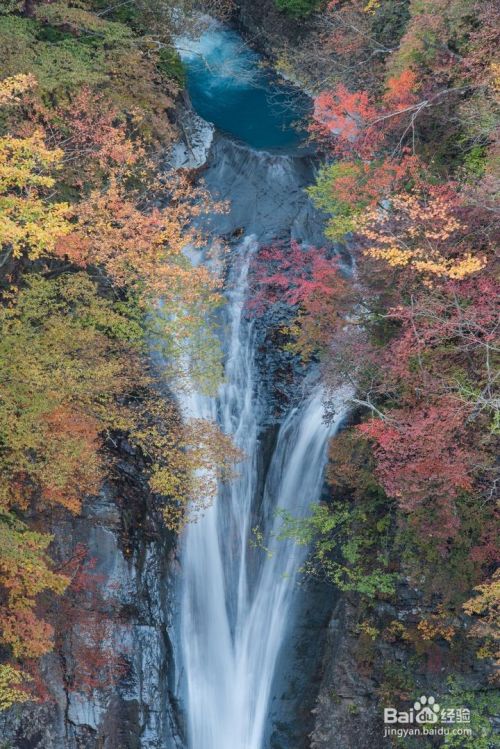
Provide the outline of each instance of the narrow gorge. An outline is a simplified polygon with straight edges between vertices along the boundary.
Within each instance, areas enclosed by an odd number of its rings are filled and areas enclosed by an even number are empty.
[[[260,60],[236,33],[215,24],[195,43],[180,39],[177,46],[187,67],[189,92],[196,111],[217,124],[202,176],[214,196],[229,200],[229,210],[210,224],[215,235],[232,237],[226,280],[227,304],[220,324],[225,358],[225,380],[216,399],[193,395],[181,399],[182,409],[191,416],[216,419],[244,453],[235,481],[220,489],[216,502],[202,519],[188,527],[181,542],[177,670],[179,677],[179,700],[185,714],[188,747],[195,749],[259,749],[264,746],[298,745],[308,737],[293,719],[280,738],[278,726],[305,707],[301,692],[286,698],[296,680],[290,669],[297,638],[298,608],[308,605],[307,594],[298,589],[298,573],[308,549],[279,539],[280,512],[287,511],[301,517],[321,495],[328,437],[338,428],[347,410],[347,396],[339,391],[336,421],[327,426],[323,418],[321,384],[313,371],[295,385],[295,393],[276,419],[272,393],[267,391],[262,370],[266,333],[249,312],[251,263],[257,261],[259,246],[277,240],[316,243],[321,236],[322,221],[304,191],[312,177],[312,157],[301,152],[301,134],[291,126],[306,114],[306,98],[259,67]],[[307,685],[307,674],[319,666],[320,648],[310,662],[301,664],[301,688],[314,693],[314,684]],[[288,673],[283,673],[283,652],[288,652]],[[257,527],[263,548],[254,548]],[[268,365],[273,352],[267,351]]]

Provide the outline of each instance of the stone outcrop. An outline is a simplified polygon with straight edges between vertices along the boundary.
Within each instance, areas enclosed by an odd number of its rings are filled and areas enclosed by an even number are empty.
[[[80,517],[61,520],[53,519],[48,526],[56,539],[53,552],[56,559],[69,559],[79,543],[85,547],[92,562],[92,571],[99,583],[99,600],[104,607],[98,614],[107,618],[106,645],[121,653],[125,663],[124,672],[115,683],[101,689],[78,691],[71,687],[80,666],[74,650],[78,643],[78,623],[70,625],[64,633],[59,648],[42,660],[42,678],[49,694],[45,702],[18,705],[0,716],[0,737],[10,749],[159,749],[181,747],[173,691],[174,684],[172,645],[168,634],[172,613],[173,570],[175,566],[174,540],[164,527],[159,510],[143,478],[143,460],[124,439],[115,448],[114,478],[103,487],[99,497],[88,500]]]

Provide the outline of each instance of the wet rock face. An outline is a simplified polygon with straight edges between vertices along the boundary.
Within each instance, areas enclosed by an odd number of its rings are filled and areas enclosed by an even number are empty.
[[[78,690],[73,688],[82,667],[77,623],[70,624],[60,639],[56,650],[42,660],[42,679],[49,693],[45,703],[16,706],[0,716],[0,735],[8,749],[175,749],[181,745],[176,724],[175,703],[171,695],[174,677],[172,649],[168,634],[171,614],[172,568],[174,564],[174,539],[164,530],[153,499],[144,484],[140,459],[124,441],[118,448],[117,480],[103,488],[101,495],[87,503],[80,518],[51,523],[50,529],[57,540],[54,556],[60,559],[70,558],[79,543],[86,547],[93,566],[92,572],[99,586],[100,615],[106,619],[106,645],[122,655],[124,667],[116,682],[99,689]]]
[[[212,218],[209,228],[216,234],[228,237],[232,232],[257,237],[260,245],[279,240],[288,241],[292,238],[321,246],[324,242],[322,218],[305,193],[305,189],[314,179],[314,160],[309,156],[271,154],[265,151],[258,151],[236,142],[222,134],[216,132],[203,175],[207,187],[217,200],[230,201],[229,210]]]
[[[329,619],[336,594],[330,585],[323,582],[302,576],[300,586],[297,618],[292,636],[285,642],[276,671],[275,683],[273,689],[274,698],[270,706],[270,724],[265,749],[310,749],[310,735],[315,726],[315,718],[314,709],[323,669],[322,660],[325,650]]]
[[[315,719],[314,731],[311,736],[311,749],[329,749],[333,746],[338,746],[344,749],[383,749],[392,746],[384,741],[383,725],[377,697],[377,681],[369,675],[360,673],[359,666],[356,657],[358,636],[355,630],[356,615],[354,609],[343,596],[338,601],[330,620],[327,634],[323,668],[324,672],[314,713]]]
[[[174,169],[188,169],[197,170],[205,165],[214,136],[214,127],[196,114],[192,109],[186,93],[178,105],[176,119],[183,138],[174,144],[169,155],[168,166]]]
[[[391,737],[384,737],[383,707],[407,710],[420,695],[445,695],[449,690],[448,678],[452,675],[458,676],[465,691],[485,692],[494,688],[488,681],[488,666],[480,661],[466,648],[456,651],[444,640],[434,641],[434,662],[416,661],[414,648],[403,641],[389,641],[382,637],[367,641],[360,633],[359,625],[361,612],[356,595],[341,594],[331,616],[324,652],[323,673],[316,706],[313,711],[315,720],[309,749],[375,749],[391,749],[394,745]],[[398,587],[396,599],[391,602],[377,602],[372,611],[373,621],[379,629],[396,620],[407,626],[413,625],[432,611],[431,606],[423,600],[421,593],[404,581]],[[428,746],[442,746],[442,738],[428,738]],[[422,737],[416,737],[411,745],[417,747],[422,743]],[[463,618],[457,621],[459,626],[466,626]]]

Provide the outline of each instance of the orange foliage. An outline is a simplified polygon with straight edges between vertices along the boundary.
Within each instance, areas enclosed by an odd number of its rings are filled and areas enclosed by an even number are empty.
[[[14,610],[6,613],[0,617],[0,626],[3,641],[12,648],[12,652],[15,657],[38,658],[52,650],[53,627],[45,621],[37,617],[30,606],[16,602]]]
[[[82,184],[90,179],[95,181],[99,176],[99,171],[106,173],[112,172],[122,177],[127,175],[133,166],[145,158],[145,147],[139,139],[132,140],[127,131],[127,125],[124,119],[105,97],[86,86],[81,89],[73,98],[70,104],[59,108],[53,113],[48,113],[55,126],[59,125],[59,133],[56,129],[56,139],[64,149],[66,157],[67,171],[75,172],[75,178]]]
[[[181,308],[183,303],[188,307],[203,298],[209,303],[217,303],[218,297],[214,290],[219,284],[206,267],[193,268],[182,252],[188,245],[201,246],[203,240],[192,225],[192,219],[208,206],[208,195],[201,190],[195,189],[185,176],[174,176],[164,188],[164,200],[168,201],[165,208],[142,208],[137,200],[131,200],[129,193],[113,178],[107,192],[94,191],[86,200],[74,207],[73,214],[76,221],[76,229],[70,236],[59,242],[56,253],[80,266],[97,265],[103,267],[117,285],[140,288],[143,303],[159,299]]]
[[[45,457],[45,465],[40,472],[40,479],[42,483],[41,497],[45,502],[62,506],[75,513],[80,510],[82,496],[96,494],[99,490],[102,474],[102,467],[98,452],[100,445],[99,433],[102,427],[96,418],[66,405],[62,405],[42,418],[47,426],[47,444],[49,448]],[[54,466],[58,466],[59,470],[54,472]]]
[[[387,88],[383,98],[384,103],[389,107],[401,108],[412,104],[417,101],[416,90],[418,86],[418,79],[416,74],[410,69],[405,69],[398,75],[393,77],[389,77],[387,81]]]
[[[351,92],[343,84],[339,84],[335,90],[322,92],[315,98],[314,107],[314,122],[311,129],[314,134],[332,140],[336,151],[345,154],[354,154],[362,158],[372,154],[380,141],[382,136],[382,128],[372,129],[369,124],[377,117],[377,110],[366,91]]]

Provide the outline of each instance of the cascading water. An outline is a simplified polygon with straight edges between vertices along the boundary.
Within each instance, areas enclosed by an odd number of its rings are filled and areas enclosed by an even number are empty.
[[[246,239],[240,247],[227,307],[228,339],[226,382],[221,388],[217,401],[193,394],[184,405],[186,413],[197,418],[215,418],[217,413],[222,427],[246,453],[237,479],[221,491],[217,501],[202,519],[188,528],[182,552],[183,586],[181,606],[181,645],[187,692],[186,703],[190,749],[261,749],[268,717],[269,699],[277,659],[292,613],[296,575],[304,554],[303,547],[276,539],[279,521],[275,514],[278,509],[290,511],[296,516],[305,513],[311,503],[318,500],[322,486],[327,440],[335,426],[326,426],[322,418],[321,392],[317,391],[289,413],[280,427],[264,490],[263,509],[270,522],[266,530],[266,552],[257,571],[248,562],[257,479],[256,463],[259,431],[259,410],[255,401],[254,362],[255,358],[253,326],[244,319],[243,310],[247,289],[248,266],[255,244],[255,239]]]
[[[271,697],[279,656],[294,619],[297,597],[296,575],[308,549],[276,539],[280,523],[276,510],[285,510],[296,516],[305,514],[311,504],[319,500],[322,488],[327,442],[342,417],[342,397],[339,393],[339,415],[335,424],[324,424],[321,387],[309,384],[302,402],[292,407],[281,422],[263,481],[261,454],[261,439],[267,418],[265,398],[260,397],[257,361],[258,338],[254,324],[245,315],[250,263],[260,242],[285,235],[312,242],[310,227],[319,222],[301,188],[310,178],[305,160],[296,157],[257,152],[219,135],[213,144],[205,180],[210,189],[232,200],[231,214],[217,218],[220,235],[244,227],[246,236],[232,252],[227,288],[227,303],[222,327],[226,365],[224,382],[216,398],[184,393],[179,397],[186,417],[217,419],[223,430],[232,435],[245,456],[238,468],[238,477],[229,485],[220,487],[216,501],[199,521],[187,527],[182,542],[178,669],[180,677],[179,697],[187,720],[187,749],[265,749],[267,739]],[[252,527],[259,516],[266,551],[251,549]]]

